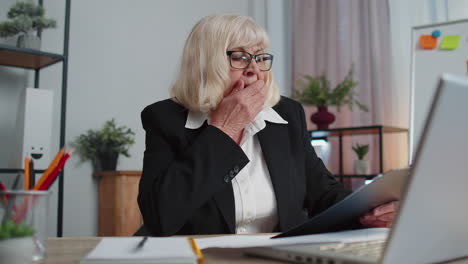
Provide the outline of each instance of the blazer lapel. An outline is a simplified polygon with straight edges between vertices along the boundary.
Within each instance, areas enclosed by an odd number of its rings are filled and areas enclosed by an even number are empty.
[[[288,191],[291,190],[289,178],[290,168],[291,165],[289,159],[290,148],[288,127],[287,125],[270,123],[267,122],[266,127],[258,133],[258,136],[262,150],[270,175],[275,193],[277,203],[279,222],[281,230],[285,230],[290,227],[288,213],[289,208],[288,204],[292,194]]]

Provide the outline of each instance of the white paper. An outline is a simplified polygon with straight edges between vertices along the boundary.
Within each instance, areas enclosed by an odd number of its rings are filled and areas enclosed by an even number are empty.
[[[199,248],[201,249],[214,248],[239,248],[267,246],[277,246],[318,243],[347,242],[358,242],[376,240],[385,240],[387,237],[390,229],[386,228],[371,228],[367,229],[363,229],[348,231],[329,233],[310,235],[291,237],[273,239],[269,239],[275,235],[229,235],[225,236],[195,239]]]
[[[197,259],[187,238],[179,237],[153,238],[154,237],[149,238],[141,249],[135,250],[136,247],[143,237],[105,237],[100,242],[86,257],[87,260],[162,260],[193,259]]]

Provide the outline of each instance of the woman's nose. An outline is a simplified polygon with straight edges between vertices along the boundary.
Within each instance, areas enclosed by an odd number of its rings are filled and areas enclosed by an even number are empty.
[[[261,71],[260,70],[257,63],[255,59],[252,59],[248,67],[244,70],[244,74],[249,77],[257,74]]]

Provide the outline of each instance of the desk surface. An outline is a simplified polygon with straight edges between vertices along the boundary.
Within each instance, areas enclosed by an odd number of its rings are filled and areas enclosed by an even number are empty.
[[[79,264],[80,260],[97,245],[101,238],[97,237],[73,237],[69,238],[48,238],[48,257],[45,261],[39,262],[42,264]],[[286,262],[283,262],[252,257],[243,255],[239,250],[227,249],[207,249],[209,250],[202,250],[205,258],[204,264],[215,264],[213,263],[222,264],[235,263],[248,264],[280,264]],[[458,264],[468,263],[468,259],[464,259],[459,261],[449,262]]]
[[[48,256],[46,260],[39,263],[48,264],[78,264],[82,258],[96,246],[101,239],[98,237],[72,237],[68,238],[48,238]],[[215,264],[213,263],[222,264],[235,263],[248,264],[279,264],[285,262],[282,262],[251,257],[243,255],[239,250],[225,249],[209,249],[203,250],[204,258],[205,256],[204,264]]]

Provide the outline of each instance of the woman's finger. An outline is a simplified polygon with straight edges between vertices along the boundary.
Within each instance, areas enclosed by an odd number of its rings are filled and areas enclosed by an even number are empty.
[[[380,221],[391,222],[393,221],[395,217],[395,213],[393,212],[385,214],[384,214],[376,217],[376,219]]]
[[[245,87],[246,95],[247,96],[253,96],[261,92],[264,86],[265,86],[265,82],[262,80],[258,80],[249,85],[250,86]]]
[[[364,226],[371,227],[391,227],[392,223],[392,222],[383,221],[377,220],[368,220],[360,219],[360,223]]]
[[[399,206],[399,202],[398,201],[394,201],[394,202],[387,203],[379,206],[374,209],[373,211],[373,215],[378,217],[378,216],[397,211]]]
[[[237,81],[229,93],[228,96],[232,95],[237,92],[243,89],[244,87],[244,81],[241,79]]]

